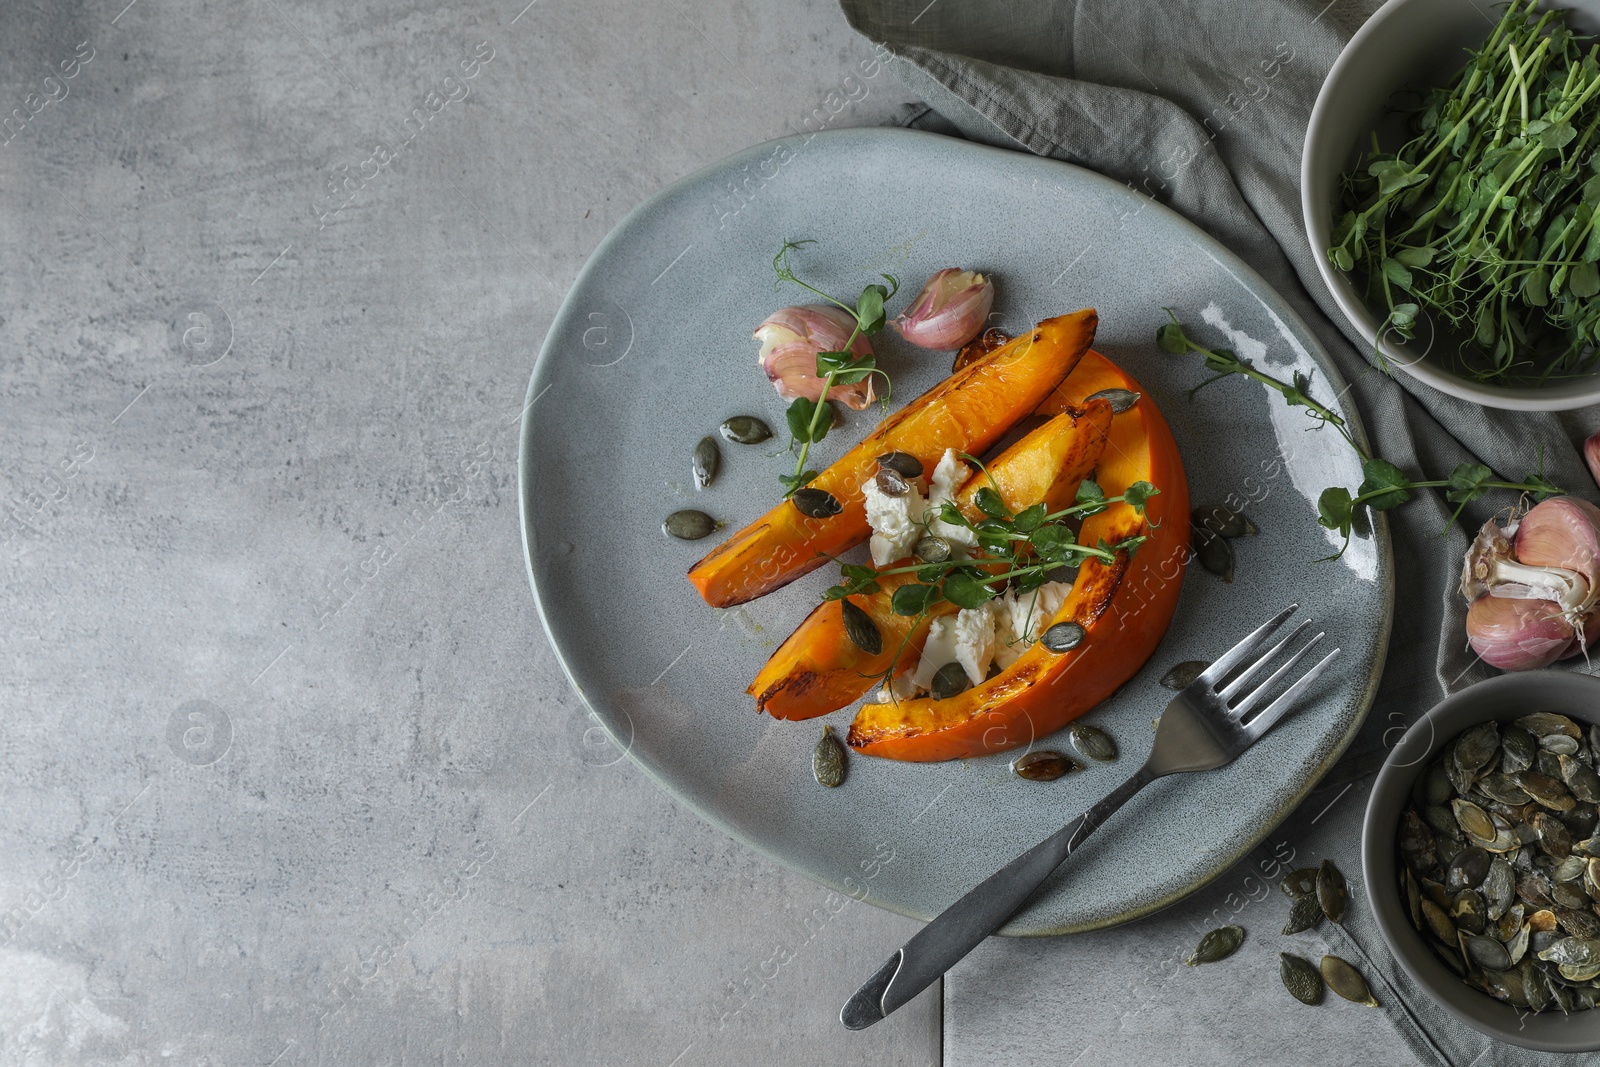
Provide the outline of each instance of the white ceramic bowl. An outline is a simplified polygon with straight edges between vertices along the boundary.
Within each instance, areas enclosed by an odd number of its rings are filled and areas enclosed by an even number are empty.
[[[1388,362],[1442,391],[1490,407],[1519,410],[1567,410],[1600,402],[1600,371],[1546,385],[1491,385],[1460,376],[1447,365],[1449,340],[1430,337],[1429,326],[1419,321],[1416,339],[1402,343],[1392,335],[1375,338],[1384,318],[1367,306],[1353,278],[1334,269],[1327,257],[1339,176],[1350,168],[1371,130],[1399,132],[1399,124],[1386,105],[1399,88],[1444,85],[1466,61],[1466,49],[1481,47],[1499,16],[1501,8],[1468,0],[1389,0],[1352,38],[1325,79],[1311,116],[1302,157],[1302,206],[1307,233],[1319,270],[1343,312],[1370,343],[1377,343]],[[1600,0],[1572,0],[1558,5],[1574,11],[1573,25],[1592,33],[1600,28]]]

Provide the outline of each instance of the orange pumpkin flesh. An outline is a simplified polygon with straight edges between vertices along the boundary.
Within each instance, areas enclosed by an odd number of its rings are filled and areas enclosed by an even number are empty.
[[[1073,368],[1091,343],[1098,319],[1091,308],[1050,319],[952,375],[896,413],[809,484],[830,494],[842,504],[842,512],[824,519],[807,518],[787,500],[719,545],[689,570],[689,578],[709,605],[726,608],[753,600],[804,575],[869,537],[861,483],[875,471],[877,455],[901,450],[915,456],[931,471],[947,447],[980,455],[1051,394]]]
[[[759,709],[781,719],[803,720],[828,713],[860,699],[897,658],[901,670],[915,666],[931,617],[955,612],[955,606],[941,600],[912,632],[915,617],[896,615],[889,608],[894,590],[916,577],[908,573],[882,576],[880,592],[850,598],[877,624],[883,644],[876,656],[863,651],[845,634],[842,603],[830,600],[819,605],[774,653],[748,688]],[[987,466],[988,475],[970,477],[956,499],[971,519],[981,518],[972,502],[978,488],[993,483],[1006,505],[1016,512],[1042,499],[1054,511],[1073,501],[1079,483],[1094,467],[1104,449],[1113,419],[1110,404],[1096,399],[1058,414],[1011,446]]]
[[[1100,354],[1091,351],[1041,408],[1045,413],[1083,402],[1087,396],[1111,387],[1142,393],[1134,407],[1115,418],[1095,476],[1107,495],[1118,495],[1134,481],[1149,481],[1161,491],[1146,503],[1147,519],[1140,519],[1129,506],[1119,503],[1083,522],[1080,543],[1114,542],[1144,533],[1149,539],[1131,555],[1120,551],[1114,563],[1086,559],[1064,605],[1048,624],[1071,621],[1084,628],[1086,636],[1075,649],[1057,654],[1035,644],[1006,669],[981,684],[942,701],[924,698],[863,706],[849,731],[848,744],[861,753],[906,761],[935,761],[988,754],[1021,746],[1057,730],[1109,696],[1147,661],[1165,632],[1176,607],[1189,551],[1189,506],[1187,485],[1177,447],[1155,404],[1132,378]]]

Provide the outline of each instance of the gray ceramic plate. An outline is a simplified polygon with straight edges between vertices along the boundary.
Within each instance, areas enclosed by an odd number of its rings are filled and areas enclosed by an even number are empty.
[[[1147,753],[1168,692],[1155,683],[1174,662],[1211,657],[1293,599],[1345,652],[1301,710],[1228,769],[1162,781],[1144,791],[1085,846],[1007,928],[1011,934],[1061,933],[1111,925],[1155,911],[1205,884],[1266,835],[1329,769],[1364,720],[1382,664],[1392,607],[1391,556],[1382,523],[1334,563],[1313,563],[1335,547],[1316,523],[1315,497],[1325,486],[1360,482],[1354,452],[1254,382],[1231,378],[1187,400],[1184,392],[1207,377],[1198,357],[1163,355],[1152,342],[1167,305],[1201,337],[1232,346],[1280,376],[1304,372],[1322,400],[1342,395],[1343,382],[1308,330],[1261,278],[1193,225],[1109,179],[1064,164],[907,130],[847,130],[759,145],[681,181],[638,208],[603,242],[574,285],[546,338],[530,384],[519,468],[524,539],[537,605],[569,678],[622,749],[674,794],[730,834],[822,883],[904,914],[927,918],[1129,776]],[[1230,585],[1192,566],[1170,634],[1142,673],[1089,717],[1119,740],[1122,758],[1046,785],[1015,779],[1007,755],[930,766],[853,757],[845,785],[829,791],[812,780],[809,757],[826,721],[844,734],[854,709],[801,724],[756,714],[744,686],[832,580],[829,567],[741,609],[709,609],[683,575],[715,541],[669,542],[659,530],[665,514],[694,505],[737,527],[765,511],[779,496],[777,446],[723,445],[723,471],[712,488],[696,494],[688,475],[693,445],[731,414],[756,414],[781,429],[784,405],[758,369],[751,330],[780,305],[808,302],[796,286],[774,291],[771,261],[785,237],[814,239],[795,262],[808,282],[849,300],[881,270],[903,278],[902,304],[936,268],[961,266],[995,275],[997,322],[1015,333],[1041,318],[1091,305],[1100,311],[1097,348],[1129,369],[1161,403],[1184,455],[1194,501],[1242,500],[1262,534],[1237,542],[1237,579]],[[950,356],[912,350],[885,333],[877,349],[900,397],[914,397],[950,371]],[[876,416],[857,412],[819,448],[825,463],[858,439]]]

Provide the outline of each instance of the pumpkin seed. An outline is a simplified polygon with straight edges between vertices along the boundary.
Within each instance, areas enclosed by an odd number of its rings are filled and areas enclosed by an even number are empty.
[[[1547,712],[1539,712],[1515,720],[1516,725],[1526,730],[1537,738],[1541,738],[1547,735],[1560,734],[1576,739],[1582,737],[1582,731],[1572,719],[1564,715]]]
[[[1559,925],[1569,934],[1575,937],[1592,940],[1600,939],[1600,920],[1593,912],[1579,909],[1558,908],[1554,911]]]
[[[1104,399],[1109,403],[1114,414],[1120,414],[1129,410],[1138,403],[1141,397],[1140,393],[1121,388],[1109,388],[1094,393],[1087,397],[1086,401]]]
[[[1424,918],[1433,934],[1443,942],[1454,945],[1457,940],[1457,930],[1453,922],[1442,908],[1432,901],[1426,899],[1421,902],[1421,910]]]
[[[694,449],[692,463],[692,473],[695,489],[699,491],[709,486],[716,476],[720,466],[721,454],[714,437],[706,436],[701,439]]]
[[[1538,835],[1540,846],[1548,855],[1558,860],[1569,857],[1571,849],[1571,836],[1565,825],[1557,818],[1545,811],[1535,811],[1529,820],[1529,824]],[[1582,876],[1580,870],[1577,876]]]
[[[1323,911],[1332,922],[1341,923],[1346,903],[1346,883],[1342,874],[1330,859],[1325,859],[1319,867],[1316,885],[1317,896]]]
[[[718,428],[723,437],[732,442],[740,444],[756,444],[770,439],[773,435],[770,427],[762,420],[756,417],[747,415],[739,415],[727,419]]]
[[[1182,661],[1173,667],[1160,679],[1160,685],[1171,690],[1182,690],[1194,682],[1210,665],[1209,661],[1198,660]]]
[[[907,496],[911,490],[911,485],[904,477],[892,468],[884,467],[877,472],[874,481],[879,491],[892,498]]]
[[[1344,999],[1356,1003],[1374,1007],[1379,1006],[1366,981],[1356,968],[1341,958],[1331,955],[1325,955],[1320,962],[1320,973],[1327,986]]]
[[[1501,770],[1508,774],[1518,774],[1532,767],[1538,748],[1537,741],[1531,733],[1516,724],[1510,724],[1503,729],[1501,738],[1502,750]]]
[[[957,661],[942,666],[934,675],[930,687],[932,697],[936,700],[948,699],[970,688],[970,679],[964,667]]]
[[[1504,772],[1495,772],[1485,776],[1476,783],[1477,788],[1492,800],[1511,806],[1522,806],[1530,802],[1532,798],[1517,782],[1515,778]]]
[[[1562,754],[1559,758],[1562,779],[1577,800],[1592,804],[1600,801],[1600,774],[1585,763],[1571,755]]]
[[[1507,947],[1493,937],[1461,934],[1461,942],[1464,955],[1474,964],[1487,970],[1500,971],[1512,966]]]
[[[1463,799],[1457,798],[1450,801],[1458,826],[1468,838],[1481,844],[1492,842],[1497,838],[1497,831],[1488,813],[1477,805]]]
[[[1027,780],[1045,782],[1056,780],[1071,772],[1082,769],[1082,765],[1062,753],[1051,750],[1041,750],[1025,754],[1012,762],[1011,769],[1017,776]]]
[[[1575,806],[1575,799],[1562,782],[1556,778],[1534,771],[1527,771],[1518,776],[1518,783],[1528,792],[1535,802],[1546,808],[1556,811],[1567,811]]]
[[[1551,879],[1558,882],[1571,882],[1580,880],[1585,874],[1587,862],[1583,857],[1569,855],[1558,862],[1548,871]]]
[[[1511,938],[1504,942],[1508,956],[1512,965],[1517,965],[1525,956],[1529,945],[1531,932],[1530,927],[1525,924],[1521,924]]]
[[[1073,746],[1084,756],[1098,762],[1109,762],[1117,760],[1118,751],[1115,741],[1110,735],[1096,727],[1087,724],[1073,723],[1070,728],[1070,735]]]
[[[1228,541],[1224,538],[1205,529],[1194,530],[1193,545],[1199,561],[1205,570],[1222,578],[1225,583],[1232,583],[1235,571],[1234,556]]]
[[[941,563],[949,560],[952,552],[952,547],[949,541],[941,537],[931,535],[919,539],[913,549],[913,555],[920,561],[926,563]]]
[[[1552,903],[1560,907],[1576,909],[1588,906],[1589,900],[1586,892],[1579,883],[1571,882],[1558,882],[1551,887],[1550,894]]]
[[[1497,920],[1504,916],[1510,909],[1515,898],[1515,876],[1512,866],[1502,857],[1495,857],[1490,864],[1482,888],[1490,918]]]
[[[1446,873],[1446,888],[1452,892],[1456,892],[1466,888],[1475,888],[1482,884],[1489,871],[1491,857],[1484,849],[1471,847],[1462,851],[1451,861]]]
[[[883,650],[882,634],[878,626],[867,612],[847,599],[841,601],[844,629],[851,641],[861,650],[869,655],[878,656]]]
[[[1499,745],[1499,728],[1496,722],[1490,721],[1466,730],[1456,742],[1452,757],[1463,772],[1473,776],[1489,765],[1498,753]]]
[[[665,535],[684,540],[697,540],[705,537],[721,527],[721,524],[702,511],[691,509],[684,509],[669,514],[661,525]]]
[[[795,490],[791,500],[798,511],[810,518],[825,519],[841,513],[843,509],[841,503],[831,494],[824,490],[810,487]]]
[[[1194,508],[1191,515],[1193,525],[1225,538],[1234,538],[1246,535],[1255,535],[1260,532],[1246,516],[1223,505],[1209,504]]]
[[[830,788],[837,787],[843,782],[846,775],[846,758],[844,747],[828,726],[824,726],[822,736],[813,753],[812,764],[814,776],[819,783]]]
[[[1220,961],[1230,956],[1239,948],[1245,936],[1244,928],[1234,925],[1230,925],[1211,930],[1203,935],[1194,951],[1185,961],[1186,965],[1193,966]]]
[[[1280,883],[1280,889],[1292,898],[1315,894],[1318,869],[1314,867],[1296,869],[1286,876]]]
[[[1286,989],[1298,1000],[1309,1005],[1316,1005],[1321,1003],[1324,997],[1324,984],[1320,971],[1302,957],[1288,953],[1280,952],[1280,975]]]
[[[1588,966],[1600,965],[1600,940],[1571,937],[1567,937],[1559,940],[1549,947],[1538,953],[1539,959],[1560,965],[1565,964]]]
[[[1570,756],[1576,754],[1580,747],[1580,741],[1564,734],[1550,734],[1539,738],[1540,748],[1559,756]]]
[[[1294,897],[1291,902],[1288,920],[1281,932],[1286,936],[1314,928],[1322,921],[1323,914],[1320,904],[1313,893]]]
[[[1046,629],[1039,639],[1039,643],[1050,652],[1063,653],[1077,647],[1086,638],[1086,632],[1082,626],[1077,623],[1068,621],[1055,624]]]
[[[876,457],[876,462],[881,469],[893,470],[908,481],[922,476],[925,469],[924,465],[918,457],[905,452],[897,452],[884,453]]]
[[[1482,896],[1471,889],[1461,891],[1452,899],[1450,914],[1457,927],[1471,934],[1482,934],[1487,927],[1487,906]]]

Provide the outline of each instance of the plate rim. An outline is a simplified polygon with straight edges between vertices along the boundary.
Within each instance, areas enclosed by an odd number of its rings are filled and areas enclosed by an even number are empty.
[[[826,876],[802,866],[740,830],[668,781],[652,762],[635,753],[631,741],[619,740],[606,715],[589,697],[554,635],[534,565],[535,541],[528,490],[534,418],[532,408],[544,374],[552,372],[556,344],[578,312],[571,296],[587,283],[605,254],[637,220],[683,189],[699,184],[709,175],[772,154],[781,146],[802,147],[820,137],[830,141],[891,141],[939,143],[979,156],[991,155],[1067,176],[1065,180],[1090,184],[1156,213],[1185,231],[1225,270],[1275,296],[1283,306],[1284,324],[1297,332],[1338,397],[1348,390],[1343,374],[1305,320],[1264,277],[1223,243],[1177,211],[1101,173],[1066,162],[923,131],[894,127],[857,127],[791,135],[756,143],[701,167],[654,192],[623,216],[594,248],[564,294],[535,359],[525,395],[519,435],[517,473],[518,512],[524,564],[537,613],[547,641],[570,686],[613,743],[667,795],[734,840],[815,883],[890,912],[926,922],[936,916],[856,893]],[[1082,923],[1017,929],[1010,923],[997,932],[1002,936],[1047,937],[1109,929],[1150,916],[1204,889],[1245,857],[1291,815],[1343,756],[1368,719],[1387,663],[1396,594],[1393,553],[1387,515],[1369,511],[1383,603],[1372,668],[1358,696],[1358,711],[1323,759],[1304,776],[1302,785],[1206,874],[1187,886],[1117,914]],[[1353,400],[1344,415],[1352,435],[1364,451],[1371,451],[1363,420]]]

